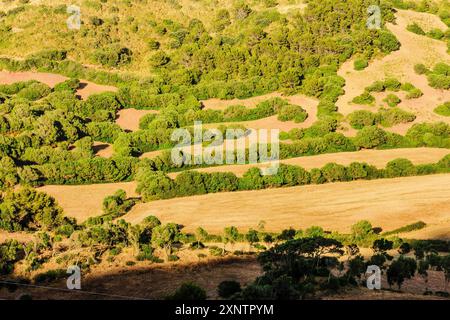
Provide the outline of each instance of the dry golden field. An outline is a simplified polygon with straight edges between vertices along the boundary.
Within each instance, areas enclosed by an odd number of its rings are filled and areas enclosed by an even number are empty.
[[[305,228],[315,225],[334,231],[349,232],[351,225],[360,220],[369,220],[375,226],[390,230],[421,220],[430,225],[450,224],[450,174],[437,175],[327,184],[263,190],[213,194],[156,201],[135,206],[124,218],[136,224],[149,215],[155,215],[165,222],[176,222],[185,226],[187,231],[191,231],[200,226],[211,232],[221,232],[224,227],[233,225],[242,230],[256,227],[261,220],[265,221],[267,230],[278,231],[290,227]],[[450,237],[450,227],[444,237]]]
[[[420,164],[435,163],[450,153],[448,149],[432,148],[406,148],[404,149],[374,150],[364,150],[353,152],[344,152],[301,157],[283,160],[280,160],[280,163],[290,165],[296,165],[308,170],[315,168],[320,168],[331,162],[343,165],[348,165],[354,162],[365,162],[378,168],[384,168],[388,162],[397,158],[404,158],[408,159],[417,165]],[[194,169],[200,172],[231,172],[239,176],[243,176],[243,174],[253,167],[266,167],[267,164],[248,164],[244,165],[227,165],[216,167]],[[168,175],[173,178],[180,173],[172,173]]]

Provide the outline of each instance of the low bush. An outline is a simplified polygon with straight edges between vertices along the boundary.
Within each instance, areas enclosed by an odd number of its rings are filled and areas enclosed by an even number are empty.
[[[397,96],[393,94],[389,94],[383,101],[387,103],[389,105],[387,106],[393,107],[397,106],[401,101],[401,99]]]
[[[450,117],[450,102],[447,102],[439,106],[434,109],[434,112],[440,115]]]
[[[349,123],[353,128],[357,129],[361,129],[364,127],[371,126],[377,124],[379,121],[377,114],[364,110],[357,110],[359,111],[352,112],[348,117]]]
[[[227,299],[231,297],[242,290],[241,287],[240,283],[235,281],[224,281],[219,284],[219,285],[217,290],[218,294],[221,298]]]
[[[305,121],[308,116],[307,112],[302,108],[300,106],[292,105],[286,105],[281,107],[278,113],[278,120],[283,121],[293,121],[297,123],[300,123]]]
[[[417,64],[414,66],[414,70],[417,74],[421,75],[425,74],[429,72],[429,69],[423,64]]]
[[[416,34],[421,35],[425,35],[425,32],[417,23],[413,22],[415,23],[410,24],[407,26],[407,30]]]
[[[375,99],[369,92],[365,91],[364,93],[359,96],[355,97],[352,101],[353,103],[358,104],[365,105],[369,105],[375,102]]]
[[[365,69],[368,65],[368,60],[364,58],[362,58],[354,61],[354,69],[358,71]]]
[[[190,300],[206,300],[207,296],[206,291],[202,288],[195,284],[191,282],[187,282],[189,283],[183,283],[173,294],[173,295],[167,297],[168,300],[174,300],[178,301],[183,300],[189,301]]]

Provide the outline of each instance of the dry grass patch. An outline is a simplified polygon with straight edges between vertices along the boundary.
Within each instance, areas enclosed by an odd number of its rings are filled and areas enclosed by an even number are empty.
[[[415,165],[433,163],[437,162],[445,156],[450,153],[448,149],[436,148],[407,148],[403,149],[375,150],[363,150],[355,152],[348,152],[334,153],[311,156],[299,157],[279,161],[284,164],[300,166],[308,170],[315,168],[319,168],[331,162],[343,165],[348,165],[354,162],[365,162],[380,168],[384,168],[388,162],[398,158],[406,158],[412,161]],[[200,172],[231,172],[241,177],[249,169],[253,167],[264,167],[267,165],[261,164],[249,164],[247,165],[230,165],[207,168],[195,169]],[[168,176],[175,177],[180,173],[172,173]]]
[[[84,221],[88,218],[94,216],[102,215],[102,204],[105,197],[114,194],[117,190],[122,189],[126,192],[128,197],[134,197],[138,196],[135,191],[136,189],[136,183],[132,182],[123,182],[121,183],[95,184],[91,185],[79,185],[75,186],[67,185],[50,185],[38,188],[38,190],[46,193],[54,197],[60,206],[64,209],[65,215],[76,218],[79,223]]]
[[[450,216],[450,174],[426,176],[326,184],[264,190],[214,194],[157,201],[137,205],[124,218],[130,222],[137,223],[150,214],[156,215],[164,222],[176,222],[186,226],[186,231],[191,231],[200,226],[211,232],[218,233],[226,226],[234,225],[242,231],[256,227],[261,220],[266,221],[266,230],[279,231],[288,227],[305,228],[315,225],[321,226],[328,230],[343,232],[349,232],[351,225],[360,220],[368,220],[384,230],[392,230],[420,220],[430,224],[448,220]]]

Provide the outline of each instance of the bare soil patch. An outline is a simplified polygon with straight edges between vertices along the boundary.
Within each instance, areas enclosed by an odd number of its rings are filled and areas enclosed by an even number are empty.
[[[139,122],[142,117],[148,114],[156,114],[159,112],[155,110],[138,110],[133,108],[129,108],[127,109],[123,109],[118,111],[116,122],[122,129],[131,131],[135,131],[139,130]]]

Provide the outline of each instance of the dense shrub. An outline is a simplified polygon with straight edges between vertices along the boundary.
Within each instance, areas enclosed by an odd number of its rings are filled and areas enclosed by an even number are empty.
[[[377,124],[379,121],[377,114],[364,110],[360,110],[353,112],[348,116],[349,122],[349,123],[353,128],[358,129],[362,129],[363,127],[370,126]]]
[[[10,231],[33,230],[48,230],[53,229],[63,224],[65,220],[62,209],[58,206],[53,198],[44,193],[36,191],[32,189],[22,189],[16,192],[10,191],[2,196],[0,207],[0,228]]]
[[[380,121],[381,124],[386,127],[390,127],[397,124],[411,122],[415,120],[416,118],[415,114],[410,112],[405,111],[399,108],[395,107],[396,108],[385,109],[381,109],[379,113],[379,117]]]
[[[54,87],[54,91],[69,91],[74,92],[78,89],[80,84],[80,80],[75,78],[73,78],[57,84]]]
[[[241,291],[241,287],[239,282],[233,281],[224,281],[219,284],[217,291],[219,296],[222,298],[226,299]]]
[[[278,113],[278,120],[283,121],[295,121],[296,123],[300,123],[305,121],[308,115],[306,111],[304,109],[299,106],[293,105],[286,105],[281,107]]]
[[[368,105],[372,104],[375,100],[375,99],[369,92],[365,92],[359,96],[356,97],[351,101],[356,104]]]
[[[411,161],[407,159],[397,159],[389,162],[386,167],[385,172],[386,177],[392,178],[395,177],[400,177],[416,175],[417,171],[417,170]]]
[[[393,94],[389,94],[383,101],[387,103],[389,105],[387,106],[393,107],[397,106],[401,101],[401,99],[397,96]]]
[[[22,98],[33,101],[38,100],[48,95],[51,91],[50,87],[42,83],[35,82],[24,88],[17,93],[17,97]]]
[[[428,77],[429,85],[434,88],[447,90],[450,89],[450,65],[448,65],[444,63],[439,63],[434,66],[434,67],[431,72],[428,73]]]
[[[169,300],[206,300],[207,296],[206,292],[204,289],[193,283],[189,282],[190,283],[184,283],[170,296],[166,298]]]
[[[122,190],[118,190],[111,196],[106,197],[103,201],[103,212],[107,215],[111,216],[112,218],[116,218],[126,214],[134,205],[137,202],[133,199],[127,199],[126,191]]]
[[[367,59],[363,58],[362,58],[354,61],[354,69],[358,71],[365,69],[368,65],[368,63]]]
[[[119,45],[113,45],[99,49],[94,53],[94,60],[104,66],[113,67],[119,67],[123,65],[131,62],[132,56],[132,52],[129,48],[123,47]]]
[[[381,129],[374,126],[365,127],[357,133],[357,135],[354,140],[355,145],[360,148],[370,149],[379,146],[383,144],[387,141],[387,136],[386,132]]]
[[[425,32],[417,23],[413,22],[415,23],[410,24],[407,26],[407,30],[416,34],[421,35],[425,35]]]

